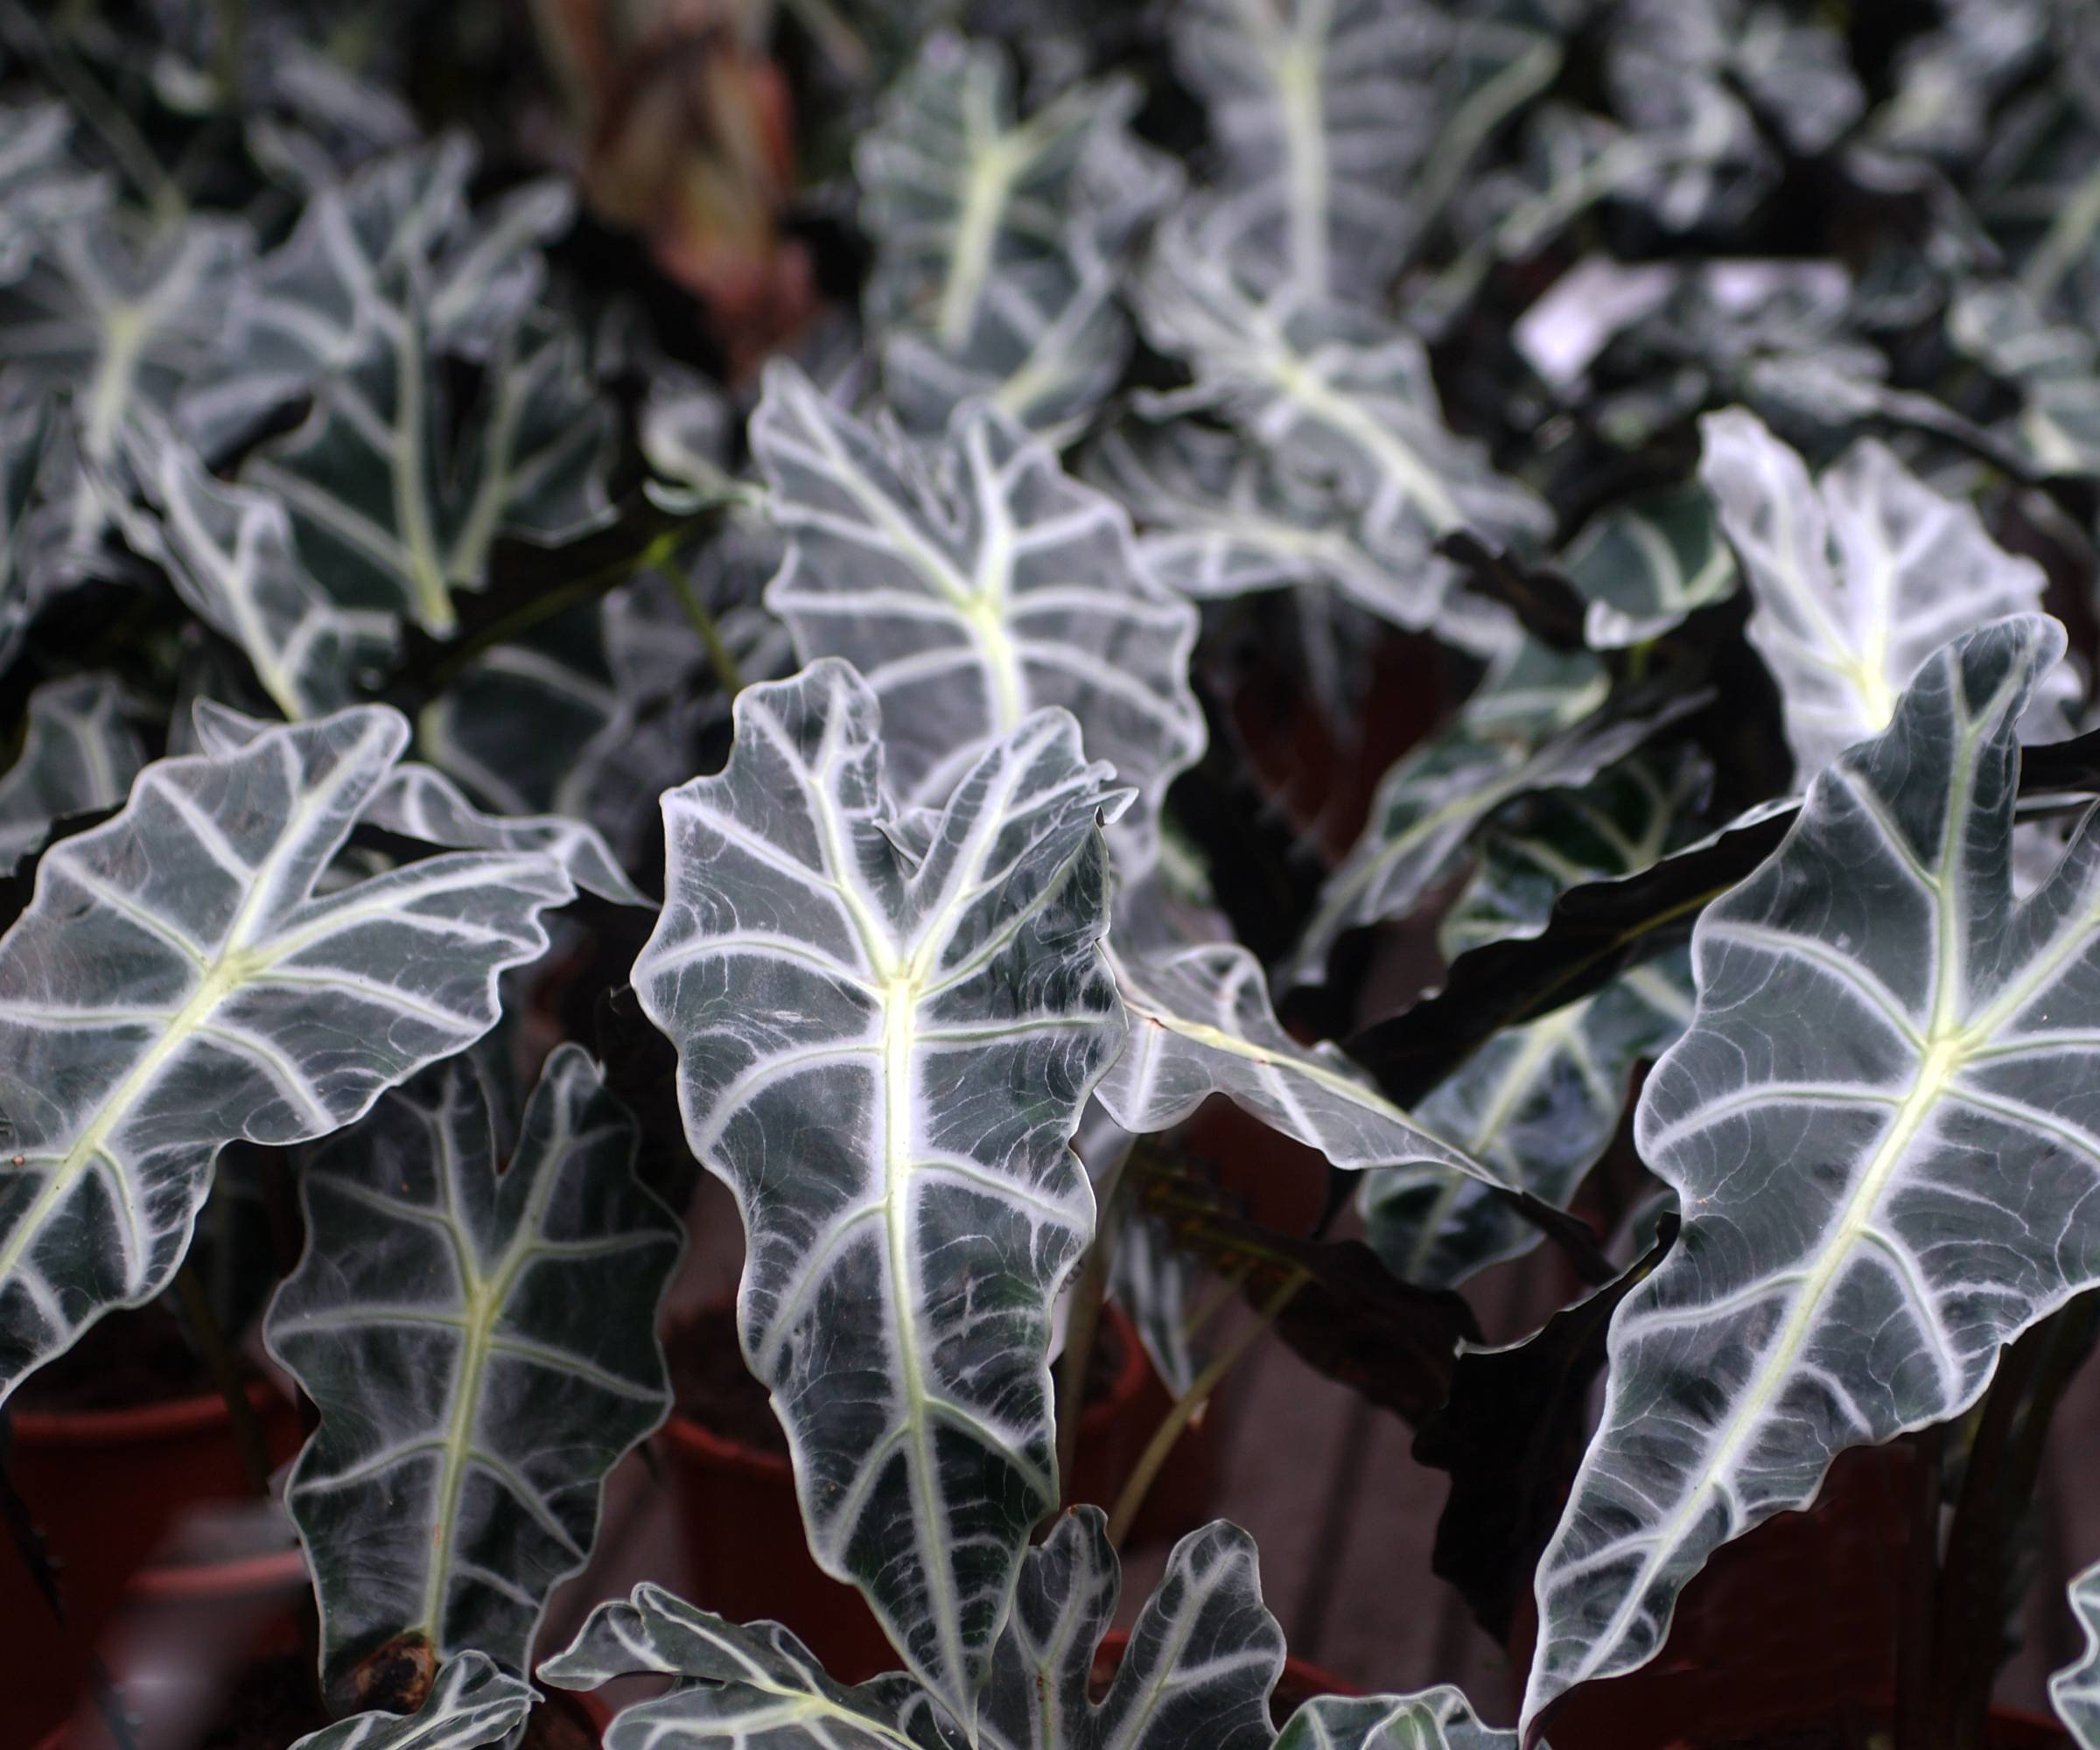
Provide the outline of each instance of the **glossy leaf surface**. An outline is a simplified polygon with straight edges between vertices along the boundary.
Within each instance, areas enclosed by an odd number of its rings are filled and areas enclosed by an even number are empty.
[[[106,825],[64,841],[40,861],[33,901],[0,943],[0,1102],[22,1163],[0,1179],[0,1390],[66,1348],[112,1306],[140,1305],[165,1286],[185,1251],[220,1148],[237,1137],[279,1145],[324,1136],[361,1116],[385,1088],[478,1039],[497,1018],[497,977],[546,948],[541,914],[574,892],[560,865],[541,853],[464,853],[436,857],[352,885],[316,888],[407,741],[407,724],[392,710],[368,706],[313,723],[262,731],[237,751],[157,761],[139,775],[126,808]]]
[[[1076,725],[1063,712],[1040,713],[984,749],[940,814],[902,810],[886,787],[878,697],[849,666],[829,660],[737,699],[735,748],[726,771],[668,794],[667,905],[633,976],[644,1010],[680,1050],[680,1098],[693,1153],[738,1193],[750,1238],[738,1320],[747,1362],[769,1388],[789,1438],[811,1549],[826,1571],[861,1585],[900,1651],[960,1719],[970,1719],[1029,1530],[1057,1499],[1046,1360],[1051,1299],[1092,1229],[1092,1195],[1068,1144],[1088,1096],[1122,1043],[1124,1017],[1096,942],[1106,928],[1106,857],[1096,821],[1124,800],[1081,755]]]
[[[792,366],[771,367],[752,438],[772,488],[771,515],[791,539],[788,561],[766,590],[766,605],[788,624],[802,660],[841,655],[858,667],[883,705],[886,770],[902,801],[938,806],[989,742],[1009,734],[1034,710],[1060,704],[1078,719],[1088,756],[1109,761],[1139,799],[1117,833],[1119,873],[1134,879],[1156,853],[1156,815],[1167,782],[1201,752],[1206,729],[1186,676],[1197,623],[1194,609],[1156,580],[1135,552],[1128,521],[1111,500],[1066,476],[1053,452],[989,407],[964,408],[938,448],[922,454],[843,414]]]
[[[321,1413],[288,1484],[287,1499],[314,1572],[321,1608],[324,1670],[332,1676],[396,1634],[423,1634],[443,1659],[473,1648],[522,1673],[550,1590],[589,1557],[606,1474],[668,1410],[670,1397],[654,1320],[682,1239],[677,1222],[633,1176],[636,1129],[582,1048],[565,1043],[553,1054],[525,1110],[519,1143],[500,1172],[491,1103],[469,1056],[454,1057],[389,1095],[357,1126],[323,1146],[300,1177],[308,1249],[274,1299],[265,1328],[270,1348]]]
[[[2090,1126],[2100,849],[2090,814],[2040,889],[2016,903],[2010,872],[2020,712],[2064,646],[2060,627],[2031,615],[1987,626],[1928,659],[1882,735],[1846,751],[1817,776],[1793,831],[1760,872],[1704,912],[1693,935],[1700,1004],[1691,1029],[1651,1074],[1637,1116],[1642,1158],[1676,1193],[1685,1220],[1678,1248],[1614,1316],[1605,1418],[1536,1579],[1542,1625],[1525,1718],[1574,1684],[1637,1667],[1661,1646],[1677,1592],[1718,1545],[1776,1512],[1808,1503],[1837,1452],[1957,1416],[1984,1390],[2004,1345],[2100,1276],[2100,1222],[2092,1214],[2100,1140]]]

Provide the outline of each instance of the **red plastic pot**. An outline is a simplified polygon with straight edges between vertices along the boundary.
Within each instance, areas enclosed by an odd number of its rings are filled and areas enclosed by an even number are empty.
[[[204,1502],[239,1500],[253,1493],[225,1404],[216,1395],[207,1395],[119,1410],[51,1412],[24,1407],[13,1413],[12,1479],[58,1571],[66,1615],[61,1626],[11,1550],[0,1552],[0,1618],[10,1625],[10,1722],[0,1736],[0,1750],[28,1745],[67,1717],[86,1678],[94,1648],[134,1577],[150,1560],[184,1514]],[[289,1460],[302,1437],[296,1406],[269,1382],[256,1379],[248,1385],[273,1463]]]
[[[131,1576],[102,1642],[104,1660],[135,1721],[138,1750],[191,1750],[214,1726],[239,1675],[257,1660],[281,1655],[304,1657],[299,1628],[311,1583],[303,1554],[296,1545],[215,1560],[171,1563],[148,1567]],[[114,1741],[91,1701],[82,1697],[49,1742],[69,1750],[115,1750]]]
[[[899,1660],[858,1592],[825,1574],[809,1556],[789,1461],[783,1456],[746,1446],[676,1412],[656,1438],[683,1525],[689,1597],[732,1621],[774,1619],[793,1629],[839,1680],[856,1683],[898,1666]],[[1112,1306],[1106,1309],[1124,1356],[1109,1395],[1085,1410],[1069,1499],[1110,1506],[1164,1416],[1170,1402],[1126,1316]],[[1179,1535],[1206,1517],[1215,1440],[1200,1425],[1182,1437],[1131,1532],[1133,1542]]]

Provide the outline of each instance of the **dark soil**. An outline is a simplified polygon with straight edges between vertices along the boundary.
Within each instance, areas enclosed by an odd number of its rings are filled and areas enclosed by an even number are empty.
[[[786,1459],[789,1452],[785,1435],[773,1410],[767,1389],[746,1367],[737,1336],[732,1307],[709,1308],[667,1334],[666,1350],[676,1411],[721,1438],[749,1449]],[[1106,1319],[1101,1323],[1088,1367],[1085,1401],[1089,1406],[1108,1397],[1125,1362],[1122,1332]]]
[[[33,1374],[22,1386],[19,1401],[24,1408],[46,1411],[78,1412],[125,1409],[211,1394],[215,1390],[209,1370],[197,1354],[173,1312],[158,1301],[140,1308],[120,1311],[99,1321],[66,1353]]]

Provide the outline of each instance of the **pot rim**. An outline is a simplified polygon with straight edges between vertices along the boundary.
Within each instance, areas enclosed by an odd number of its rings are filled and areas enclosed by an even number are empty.
[[[226,1559],[157,1564],[138,1570],[125,1583],[127,1597],[154,1603],[186,1603],[241,1593],[286,1591],[309,1584],[309,1572],[303,1547],[296,1544],[284,1549]]]
[[[144,1404],[106,1409],[67,1410],[21,1408],[14,1412],[14,1433],[18,1446],[77,1447],[101,1445],[118,1446],[144,1444],[195,1434],[232,1421],[224,1399],[215,1390]],[[267,1377],[254,1376],[245,1382],[248,1397],[258,1414],[284,1397]]]
[[[724,1467],[761,1477],[778,1478],[792,1476],[792,1465],[788,1457],[752,1447],[719,1433],[674,1406],[659,1432],[673,1445]],[[1138,1399],[1146,1385],[1151,1366],[1134,1322],[1113,1301],[1103,1301],[1102,1317],[1116,1326],[1123,1346],[1123,1362],[1106,1396],[1085,1408],[1081,1424],[1082,1438],[1106,1428],[1116,1416]],[[733,1301],[714,1301],[702,1309],[704,1314],[733,1310]]]

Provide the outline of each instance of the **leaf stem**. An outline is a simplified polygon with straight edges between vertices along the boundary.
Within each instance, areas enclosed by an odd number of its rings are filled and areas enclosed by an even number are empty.
[[[257,1496],[268,1497],[270,1466],[261,1422],[241,1374],[239,1364],[213,1309],[193,1260],[186,1258],[174,1276],[174,1290],[186,1323],[228,1412],[236,1448]]]
[[[1257,1315],[1199,1374],[1187,1391],[1178,1397],[1151,1439],[1126,1481],[1110,1518],[1108,1535],[1110,1544],[1120,1550],[1158,1475],[1180,1438],[1214,1393],[1222,1380],[1283,1312],[1292,1298],[1312,1278],[1300,1269],[1291,1273],[1262,1306]]]
[[[701,640],[713,672],[727,696],[733,699],[746,684],[739,666],[723,637],[717,620],[700,599],[687,571],[671,562],[668,552],[658,563],[669,579],[682,612]]]

